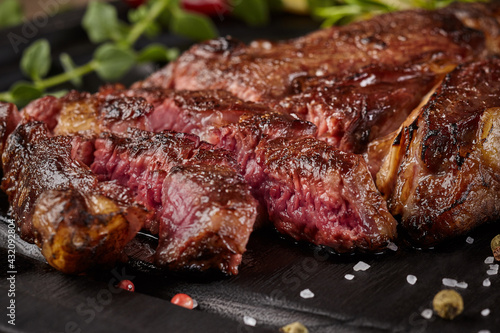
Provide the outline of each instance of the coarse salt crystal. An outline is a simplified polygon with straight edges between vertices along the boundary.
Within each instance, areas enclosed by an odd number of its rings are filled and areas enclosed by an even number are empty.
[[[458,280],[447,278],[443,278],[442,280],[442,284],[449,287],[456,287],[458,282],[456,281]]]
[[[481,315],[484,316],[488,316],[490,313],[490,309],[486,308],[487,309],[484,309],[481,311]]]
[[[468,244],[473,244],[474,242],[474,238],[470,237],[468,237],[467,236],[466,241]]]
[[[355,276],[351,274],[347,274],[343,277],[348,280],[353,280]]]
[[[195,299],[191,300],[193,301],[193,309],[198,307],[199,304],[198,303]]]
[[[256,322],[257,323],[256,319],[249,316],[246,316],[246,314],[243,318],[244,323],[249,326],[256,326]]]
[[[487,270],[487,274],[490,275],[494,275],[498,274],[498,270],[493,270],[489,269],[491,270]]]
[[[359,261],[353,268],[354,271],[365,271],[371,267],[370,265],[362,261]]]
[[[491,285],[491,280],[490,282],[489,278],[486,278],[483,282],[483,286],[486,287],[492,286]]]
[[[497,270],[498,272],[499,268],[499,265],[497,264],[491,264],[493,265],[489,265],[489,268],[492,270]]]
[[[469,286],[468,285],[466,282],[460,282],[456,284],[456,287],[460,288],[465,289]]]
[[[414,285],[417,281],[417,277],[413,275],[407,275],[407,279],[406,279],[409,284]]]
[[[431,318],[433,314],[433,310],[429,309],[426,309],[422,311],[421,316],[426,319],[430,319]]]
[[[387,246],[387,248],[393,251],[397,251],[398,250],[398,246],[394,243],[393,242],[389,242]]]
[[[488,330],[481,330],[477,333],[490,333],[490,331]]]
[[[486,258],[484,262],[486,264],[492,264],[494,261],[494,257],[492,256],[490,256]]]
[[[307,299],[312,298],[315,296],[313,292],[309,289],[305,289],[300,292],[300,296],[303,298]]]

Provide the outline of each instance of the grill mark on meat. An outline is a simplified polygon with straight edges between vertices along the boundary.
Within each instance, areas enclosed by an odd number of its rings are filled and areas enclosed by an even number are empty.
[[[358,22],[342,27],[335,27],[290,41],[274,43],[262,41],[254,43],[250,46],[223,39],[195,45],[175,62],[135,86],[171,88],[178,90],[224,89],[242,99],[255,101],[281,98],[293,92],[293,80],[298,76],[313,76],[336,75],[358,72],[368,65],[378,64],[390,67],[405,64],[434,63],[438,66],[459,63],[477,58],[485,53],[484,36],[480,32],[467,28],[451,13],[416,10],[386,14],[378,16],[366,21]],[[238,45],[228,51],[223,45],[230,42]],[[217,45],[213,51],[212,44]]]
[[[500,217],[500,184],[495,176],[500,166],[495,146],[500,136],[498,132],[492,130],[498,122],[498,100],[500,72],[500,59],[489,59],[461,65],[449,74],[413,123],[417,126],[409,140],[403,135],[401,143],[405,148],[405,153],[399,158],[392,158],[390,163],[385,163],[377,176],[377,184],[387,198],[390,211],[401,216],[401,223],[406,232],[421,245],[430,246],[444,239],[465,233],[474,227],[487,221],[492,221]],[[397,155],[402,153],[394,146],[392,154]],[[396,166],[398,173],[391,172]]]

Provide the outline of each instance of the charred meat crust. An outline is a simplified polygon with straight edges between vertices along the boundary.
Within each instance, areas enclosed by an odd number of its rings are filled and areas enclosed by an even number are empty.
[[[369,65],[377,64],[389,67],[398,67],[404,64],[433,63],[437,65],[444,64],[456,64],[473,59],[485,53],[484,37],[481,32],[465,27],[453,14],[418,10],[384,14],[366,21],[358,22],[342,27],[334,27],[286,42],[257,41],[247,46],[232,39],[220,39],[196,45],[186,52],[176,61],[134,87],[160,87],[165,89],[188,90],[220,89],[225,90],[244,100],[256,101],[282,98],[293,93],[293,82],[297,77],[310,76],[342,75],[357,72]]]
[[[123,199],[119,201],[110,199],[99,188],[100,184],[88,167],[71,158],[71,137],[51,137],[45,124],[38,122],[29,122],[19,126],[9,137],[3,156],[4,177],[2,187],[9,197],[11,215],[15,219],[22,238],[30,242],[35,242],[41,249],[49,264],[64,272],[71,273],[80,273],[100,266],[112,264],[122,256],[122,250],[141,228],[147,213],[142,207]]]
[[[156,265],[174,270],[181,270],[195,267],[200,270],[219,268],[225,273],[236,274],[256,217],[256,202],[250,194],[250,189],[238,172],[239,168],[229,152],[214,147],[201,141],[193,135],[164,131],[156,134],[135,129],[121,135],[103,133],[96,141],[95,158],[91,168],[102,179],[113,180],[135,192],[136,200],[157,214],[152,224],[145,226],[154,234],[159,234],[159,242],[155,258]]]
[[[498,130],[500,79],[500,59],[488,59],[481,61],[462,65],[449,74],[429,102],[422,108],[419,116],[412,125],[403,129],[400,138],[399,146],[394,145],[392,149],[393,158],[390,163],[386,163],[377,177],[377,184],[388,200],[388,205],[391,213],[402,216],[402,224],[409,236],[420,244],[430,246],[444,239],[462,234],[487,221],[492,221],[500,217],[500,183],[497,175],[500,165],[496,145],[500,142]]]

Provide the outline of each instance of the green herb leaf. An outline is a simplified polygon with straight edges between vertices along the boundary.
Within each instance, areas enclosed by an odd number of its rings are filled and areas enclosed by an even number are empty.
[[[176,34],[191,38],[195,40],[205,40],[215,38],[218,34],[215,26],[211,20],[206,16],[199,14],[185,11],[179,8],[175,8],[172,12],[172,16],[170,22],[170,30]]]
[[[5,0],[0,3],[0,27],[5,27],[14,26],[22,23],[23,15],[22,9],[21,5],[18,0]]]
[[[66,53],[62,53],[60,56],[61,65],[66,73],[71,74],[76,68],[76,66],[70,56]],[[81,86],[82,84],[82,79],[80,76],[76,75],[71,75],[71,77],[70,81],[76,86]]]
[[[119,21],[116,9],[112,5],[96,1],[91,1],[88,6],[82,22],[82,25],[86,30],[90,40],[94,43],[100,43],[109,40],[119,41],[123,40],[126,34],[127,27],[121,22]]]
[[[118,79],[130,70],[130,69],[134,64],[136,60],[135,52],[128,48],[124,48],[108,43],[98,48],[94,54],[94,59],[96,63],[96,67],[95,69],[98,75],[104,80],[114,80]]]
[[[164,62],[171,61],[177,58],[179,54],[178,49],[170,49],[161,44],[156,44],[156,43],[148,46],[141,51],[138,56],[137,59],[138,62]]]
[[[269,8],[267,2],[264,0],[232,0],[231,3],[233,10],[233,14],[244,21],[248,24],[254,26],[262,25],[266,24],[269,20]]]
[[[33,100],[42,96],[43,92],[32,84],[27,82],[20,81],[13,85],[10,90],[10,94],[13,102],[19,106],[23,106]]]
[[[36,82],[46,75],[50,69],[51,61],[51,55],[50,46],[49,42],[45,39],[41,39],[36,41],[29,47],[24,51],[23,56],[20,62],[20,66],[22,71]]]

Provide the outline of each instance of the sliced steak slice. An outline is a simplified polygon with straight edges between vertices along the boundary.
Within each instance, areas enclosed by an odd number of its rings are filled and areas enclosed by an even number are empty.
[[[109,197],[107,188],[112,185],[100,183],[87,166],[71,158],[72,137],[51,137],[45,124],[38,122],[30,122],[21,125],[9,136],[2,158],[4,174],[2,188],[7,194],[9,198],[11,216],[15,219],[22,238],[29,242],[35,242],[41,249],[44,256],[52,266],[66,273],[80,273],[104,265],[110,265],[123,256],[122,250],[141,228],[143,221],[149,217],[147,211],[139,205],[134,204],[124,188],[113,184],[114,191],[121,194]]]
[[[201,271],[216,268],[227,274],[237,274],[239,265],[255,221],[257,204],[243,178],[238,173],[238,166],[230,153],[201,142],[196,136],[165,131],[156,134],[138,130],[131,130],[123,135],[104,133],[95,142],[96,150],[92,170],[103,179],[116,181],[120,184],[129,188],[135,193],[137,201],[156,213],[155,223],[148,225],[149,230],[154,234],[159,234],[159,242],[154,261],[155,265],[175,270],[197,269]]]
[[[311,209],[309,196],[320,205],[327,207],[311,213],[311,220],[305,221],[311,228],[304,228],[302,239],[299,231],[289,232],[293,237],[330,246],[341,252],[357,250],[380,250],[395,234],[395,223],[382,199],[378,194],[364,161],[351,154],[345,154],[316,139],[317,128],[311,123],[299,120],[290,115],[268,111],[270,106],[242,101],[225,92],[215,91],[191,92],[187,91],[177,92],[152,89],[124,90],[108,87],[92,98],[97,120],[96,128],[109,128],[122,122],[122,114],[131,114],[131,112],[116,112],[104,105],[122,105],[125,100],[143,98],[155,106],[134,119],[136,125],[148,130],[183,129],[195,133],[208,142],[235,153],[245,179],[252,187],[252,191],[263,207],[267,207],[270,215],[280,231],[288,233],[281,223],[297,223],[297,230],[302,230],[304,223],[298,212],[289,222],[279,213],[280,206],[275,206],[261,185],[265,181],[274,182],[276,187],[288,186],[289,178],[279,180],[271,177],[271,166],[267,166],[267,149],[272,149],[271,140],[279,138],[289,138],[292,150],[304,164],[291,165],[290,173],[302,174],[301,168],[309,168],[311,175],[304,175],[303,182],[323,180],[328,183],[330,178],[340,174],[340,167],[351,166],[357,178],[346,180],[349,184],[340,186],[334,185],[324,189],[324,193],[296,193],[297,197],[306,195],[295,209],[302,211]],[[142,191],[138,198],[149,208],[161,205],[161,201],[149,202],[150,198],[157,197],[166,176],[162,173],[146,173],[147,180],[133,176],[137,183],[150,183],[153,194]],[[130,162],[112,162],[123,166],[123,170],[129,170]],[[318,163],[316,154],[321,149],[325,149],[325,154]],[[123,176],[121,172],[104,179],[119,179]],[[104,169],[97,169],[97,162],[92,169],[99,174],[105,174]],[[305,145],[314,143],[315,150],[305,150]],[[322,229],[323,236],[316,238],[313,234]],[[361,191],[357,197],[349,195],[354,191]],[[327,238],[327,227],[331,228],[331,238]],[[378,212],[364,207],[380,207]],[[324,168],[332,168],[328,173],[322,173]],[[341,241],[339,236],[343,231],[346,236]],[[126,178],[127,186],[135,186]],[[103,125],[102,119],[107,119],[107,124]],[[78,103],[92,104],[84,100]],[[370,202],[364,202],[365,198],[370,198]],[[66,126],[60,122],[57,126]],[[168,172],[168,167],[162,167]]]
[[[218,141],[218,146],[234,151],[237,155],[246,180],[252,187],[254,192],[267,208],[270,219],[279,231],[298,240],[305,240],[315,244],[328,246],[339,252],[366,251],[377,251],[383,249],[396,235],[396,222],[388,211],[386,203],[380,195],[372,179],[366,164],[361,156],[340,151],[324,142],[314,138],[312,125],[280,114],[256,115],[241,117],[239,123],[226,126],[216,131],[212,141]]]
[[[381,15],[368,20],[354,23],[341,27],[334,27],[289,41],[275,43],[267,41],[258,41],[247,46],[231,38],[222,38],[195,45],[178,59],[134,87],[160,87],[168,89],[187,90],[221,89],[227,91],[244,100],[254,101],[283,98],[291,93],[293,80],[301,76],[343,75],[358,72],[368,65],[378,64],[385,67],[398,67],[404,64],[432,63],[436,66],[454,64],[473,59],[485,53],[484,37],[481,32],[467,28],[452,14],[430,11],[412,10]]]
[[[462,234],[487,221],[494,221],[500,217],[500,160],[498,156],[500,139],[499,129],[500,59],[492,59],[462,65],[449,74],[427,104],[423,106],[414,121],[403,127],[392,144],[388,155],[377,176],[377,185],[388,201],[389,210],[394,214],[401,216],[402,226],[411,237],[420,244],[430,246],[444,239]]]

